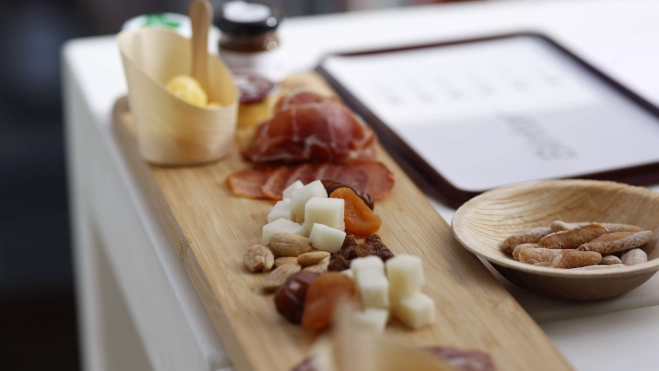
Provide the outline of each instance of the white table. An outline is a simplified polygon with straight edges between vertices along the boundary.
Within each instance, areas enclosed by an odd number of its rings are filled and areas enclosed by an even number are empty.
[[[230,362],[189,279],[145,198],[128,170],[127,164],[110,129],[110,111],[115,100],[126,92],[121,63],[113,36],[72,40],[63,49],[66,129],[81,334],[85,370],[219,370],[230,367]],[[431,6],[291,19],[279,30],[291,71],[313,68],[320,56],[328,52],[394,46],[533,29],[545,33],[655,103],[659,105],[659,43],[659,1],[621,0],[617,1],[508,2],[468,3],[443,6]],[[504,283],[526,309],[540,324],[569,361],[579,370],[659,370],[659,359],[653,356],[654,345],[659,343],[659,332],[654,331],[659,322],[659,276],[626,296],[605,303],[570,305],[537,297]],[[438,211],[450,222],[453,210],[433,202]]]

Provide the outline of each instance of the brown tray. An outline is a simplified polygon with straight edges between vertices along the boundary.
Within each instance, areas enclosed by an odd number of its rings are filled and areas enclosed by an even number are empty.
[[[233,196],[225,184],[226,175],[248,166],[235,151],[227,160],[209,165],[193,167],[161,167],[148,165],[138,156],[127,99],[119,98],[112,113],[114,130],[132,170],[156,211],[237,370],[289,370],[304,358],[315,336],[298,326],[287,323],[275,310],[272,295],[264,295],[258,290],[265,274],[251,274],[242,267],[242,255],[248,247],[260,242],[261,230],[273,203]],[[412,332],[396,322],[388,326],[386,336],[413,346],[445,345],[482,350],[490,354],[499,370],[562,370],[571,369],[544,333],[474,255],[462,248],[454,238],[448,225],[432,207],[426,198],[389,155],[379,148],[378,158],[395,173],[396,184],[391,194],[377,204],[376,210],[384,221],[380,234],[395,253],[410,253],[423,257],[427,283],[422,290],[436,300],[437,320],[430,328]]]

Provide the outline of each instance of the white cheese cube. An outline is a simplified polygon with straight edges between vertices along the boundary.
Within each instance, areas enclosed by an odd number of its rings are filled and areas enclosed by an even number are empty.
[[[407,297],[419,291],[424,282],[424,276],[423,272],[422,261],[420,257],[406,254],[400,254],[387,260],[386,265],[387,276],[390,284],[390,295],[392,300]]]
[[[408,326],[416,330],[421,328],[434,322],[435,318],[435,304],[433,299],[422,293],[418,292],[393,304],[393,315],[399,320]]]
[[[389,316],[389,311],[385,309],[368,308],[362,311],[354,313],[354,318],[357,325],[361,328],[369,332],[379,334],[384,333]]]
[[[278,219],[283,219],[292,220],[293,218],[292,205],[290,199],[285,199],[276,203],[267,218],[269,224],[270,223]]]
[[[293,195],[296,191],[300,189],[304,186],[302,182],[299,180],[297,180],[286,188],[283,192],[283,198],[284,200],[288,199],[292,199]]]
[[[335,253],[339,251],[346,237],[346,233],[340,230],[326,226],[326,225],[315,223],[312,228],[309,239],[313,247],[332,253]]]
[[[344,213],[344,200],[335,198],[321,198],[313,197],[305,204],[304,225],[308,232],[310,232],[315,223],[325,225],[332,228],[339,229],[343,223]]]
[[[264,246],[269,243],[270,239],[274,233],[289,233],[307,237],[303,226],[299,224],[286,219],[278,219],[274,221],[263,226],[262,231],[262,245]]]
[[[352,271],[355,278],[359,272],[368,271],[374,271],[384,276],[384,263],[379,257],[375,256],[366,256],[368,257],[357,258],[352,260],[350,264],[350,268]]]
[[[356,276],[357,278],[357,284],[364,308],[389,308],[390,304],[389,297],[389,283],[384,275],[376,271],[370,270],[365,270],[367,271],[358,272]]]
[[[305,206],[307,202],[311,199],[315,197],[322,198],[327,198],[328,196],[326,191],[321,181],[319,180],[310,183],[295,191],[291,198],[293,212],[297,220],[303,220],[305,213]]]

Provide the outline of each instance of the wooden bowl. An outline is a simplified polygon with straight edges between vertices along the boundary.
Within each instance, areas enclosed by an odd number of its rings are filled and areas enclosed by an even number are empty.
[[[230,72],[224,63],[217,57],[207,54],[209,76],[207,84],[200,83],[208,88],[206,92],[210,102],[218,103],[220,108],[208,108],[188,103],[168,91],[165,86],[168,80],[178,75],[191,73],[191,40],[167,29],[154,27],[147,27],[120,33],[117,38],[129,90],[129,105],[135,122],[138,147],[142,158],[151,163],[163,165],[191,165],[205,163],[217,160],[229,154],[233,148],[237,117],[238,92]]]
[[[457,210],[452,222],[453,235],[468,250],[491,263],[498,272],[511,282],[525,289],[545,295],[564,299],[589,300],[613,297],[627,292],[639,286],[653,276],[659,269],[659,194],[644,188],[603,181],[577,180],[557,180],[528,183],[504,187],[486,192],[470,200]],[[575,270],[533,266],[515,261],[510,254],[502,251],[502,241],[511,234],[535,227],[549,226],[554,219],[569,222],[592,221],[596,222],[632,224],[654,232],[652,240],[642,248],[648,255],[648,262],[632,266],[602,270]]]

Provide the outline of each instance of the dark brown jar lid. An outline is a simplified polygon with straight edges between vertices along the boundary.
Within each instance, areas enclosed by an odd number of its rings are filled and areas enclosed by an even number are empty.
[[[234,80],[240,91],[240,98],[239,102],[242,104],[248,104],[259,103],[265,100],[266,96],[274,89],[275,84],[267,79],[259,75],[252,73],[238,72],[234,74]]]
[[[238,36],[254,36],[270,32],[275,31],[283,19],[281,10],[262,3],[239,1],[231,1],[224,4],[216,21],[217,26],[222,32]]]

